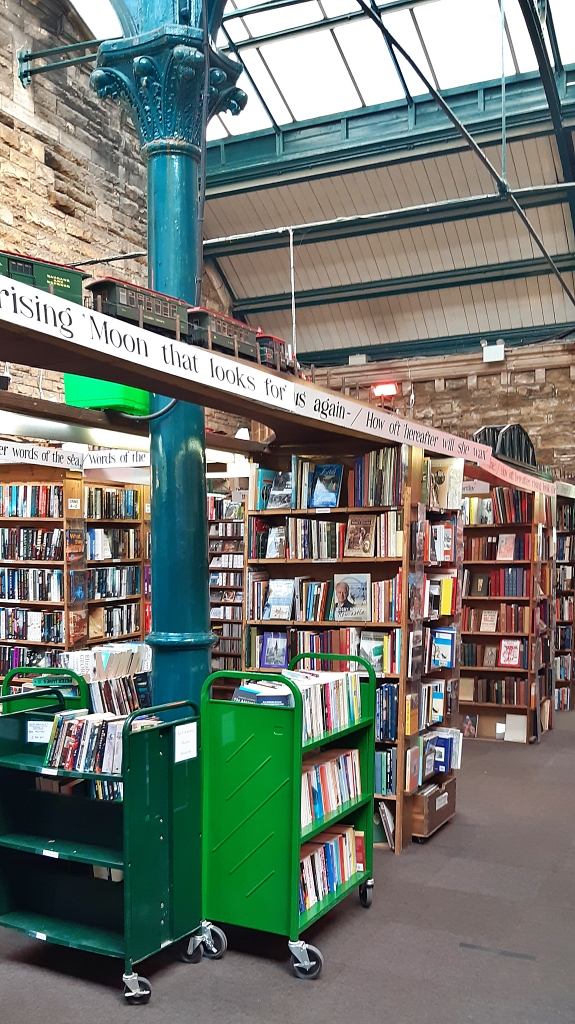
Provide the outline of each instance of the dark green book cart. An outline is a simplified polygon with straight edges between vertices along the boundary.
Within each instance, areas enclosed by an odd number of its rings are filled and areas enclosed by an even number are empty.
[[[49,730],[55,712],[65,706],[61,692],[54,688],[37,691],[35,705],[10,714],[10,707],[23,702],[18,695],[0,698],[6,707],[0,718],[0,924],[41,940],[124,959],[124,994],[130,1003],[144,1003],[150,999],[151,985],[134,971],[136,965],[160,949],[175,943],[184,962],[195,962],[203,954],[217,958],[225,947],[225,937],[201,918],[201,878],[199,725],[196,711],[189,701],[138,710],[127,717],[124,727],[122,776],[43,768]],[[123,781],[123,801],[90,799],[90,780]],[[44,776],[83,780],[67,795],[38,789],[36,781]],[[135,718],[154,714],[161,723],[132,733],[131,726]],[[53,706],[45,707],[49,696]]]
[[[35,666],[15,668],[8,671],[4,677],[1,689],[1,697],[10,696],[10,687],[17,681],[26,677],[40,677],[43,686],[58,686],[63,687],[68,685],[77,687],[78,695],[64,695],[64,705],[67,710],[90,708],[90,699],[88,687],[84,677],[68,669],[56,667],[44,668]],[[40,699],[36,690],[29,690],[9,704],[9,712],[37,709],[53,704],[54,697],[49,695]],[[4,710],[0,701],[0,711]]]
[[[203,827],[203,908],[206,916],[230,924],[287,936],[294,972],[298,977],[313,978],[319,975],[323,961],[321,952],[301,938],[306,929],[355,889],[359,889],[360,901],[365,908],[371,904],[372,866],[375,676],[369,664],[359,657],[326,655],[323,661],[355,661],[367,674],[367,680],[360,682],[362,717],[358,724],[303,745],[302,740],[302,699],[299,689],[282,675],[251,671],[220,671],[208,676],[202,691]],[[351,825],[364,832],[365,868],[310,909],[299,913],[300,847],[332,825]],[[359,750],[362,796],[301,830],[301,792],[302,758],[313,752],[349,745]],[[219,680],[238,681],[244,679],[282,681],[293,691],[294,707],[265,706],[212,698],[212,685]]]

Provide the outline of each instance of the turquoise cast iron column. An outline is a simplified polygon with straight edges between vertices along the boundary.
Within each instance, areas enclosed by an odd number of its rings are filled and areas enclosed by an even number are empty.
[[[198,167],[204,139],[201,132],[205,61],[203,46],[201,2],[189,0],[113,0],[125,30],[135,33],[128,38],[102,45],[91,83],[99,95],[120,100],[129,110],[138,131],[148,171],[148,239],[150,287],[194,304],[198,257]],[[148,639],[154,648],[153,695],[155,704],[188,697],[199,701],[200,688],[209,670],[209,651],[214,638],[210,631],[207,550],[204,409],[180,401],[170,412],[151,423],[152,515],[152,632]],[[225,108],[236,114],[245,106],[246,96],[234,87],[241,67],[210,46],[209,116]],[[210,36],[215,38],[223,9],[223,0],[206,0]],[[153,411],[161,409],[168,400],[154,395]]]

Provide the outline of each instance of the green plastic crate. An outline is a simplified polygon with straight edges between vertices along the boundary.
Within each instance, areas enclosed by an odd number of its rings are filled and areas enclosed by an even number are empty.
[[[119,384],[102,381],[97,379],[65,373],[64,378],[65,401],[67,405],[97,410],[108,409],[135,415],[147,415],[150,410],[150,396],[147,391]]]

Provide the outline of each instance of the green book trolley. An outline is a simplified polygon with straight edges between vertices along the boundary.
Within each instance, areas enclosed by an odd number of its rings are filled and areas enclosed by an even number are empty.
[[[68,710],[90,708],[90,699],[88,687],[84,677],[68,669],[56,667],[44,668],[27,666],[9,670],[4,677],[1,689],[2,698],[10,695],[10,688],[14,680],[26,677],[39,677],[43,686],[57,686],[64,687],[71,684],[78,688],[78,695],[63,694],[64,708]],[[22,696],[16,694],[14,702],[10,702],[9,712],[37,709],[53,703],[53,696],[38,697],[38,690],[25,691]],[[0,713],[4,710],[0,702]]]
[[[220,922],[287,936],[294,973],[300,978],[316,978],[324,964],[321,952],[301,938],[306,929],[357,888],[362,906],[370,906],[373,885],[372,870],[375,674],[364,658],[313,655],[327,661],[356,662],[368,677],[361,685],[361,719],[354,725],[302,744],[303,701],[299,688],[282,675],[251,671],[224,671],[212,673],[205,681],[201,697],[203,788],[203,913]],[[300,911],[300,849],[331,826],[352,825],[364,834],[365,854],[363,868],[309,909]],[[316,752],[340,749],[359,749],[361,796],[306,827],[301,827],[302,758]],[[285,683],[293,693],[294,707],[257,705],[212,698],[212,684],[225,681],[266,680]]]
[[[0,698],[6,709],[0,717],[0,924],[44,941],[119,958],[124,961],[124,993],[129,1003],[147,1003],[151,994],[150,982],[136,974],[135,966],[160,949],[174,944],[182,961],[195,963],[203,954],[217,958],[223,952],[226,937],[201,919],[200,761],[198,713],[188,700],[135,711],[128,716],[123,727],[122,775],[110,775],[45,768],[44,759],[53,716],[66,705],[58,688],[39,689],[30,708],[10,713],[9,707],[23,701],[18,695]],[[96,779],[123,783],[123,800],[90,799],[90,782]],[[67,795],[40,788],[36,781],[44,776],[83,780]],[[155,715],[160,723],[133,733],[130,726],[137,717]],[[52,707],[46,707],[46,698],[52,697]]]

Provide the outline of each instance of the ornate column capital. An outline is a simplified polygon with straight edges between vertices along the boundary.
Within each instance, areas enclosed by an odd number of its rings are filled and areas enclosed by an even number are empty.
[[[165,146],[188,150],[198,159],[200,154],[204,79],[204,61],[202,35],[200,30],[182,24],[164,27],[139,36],[105,43],[100,48],[96,65],[89,82],[101,98],[113,98],[124,104],[131,116],[138,131],[144,156],[163,150]],[[237,115],[245,106],[248,96],[235,86],[242,69],[240,64],[210,46],[210,62],[208,108],[208,119],[219,112],[227,110]]]

